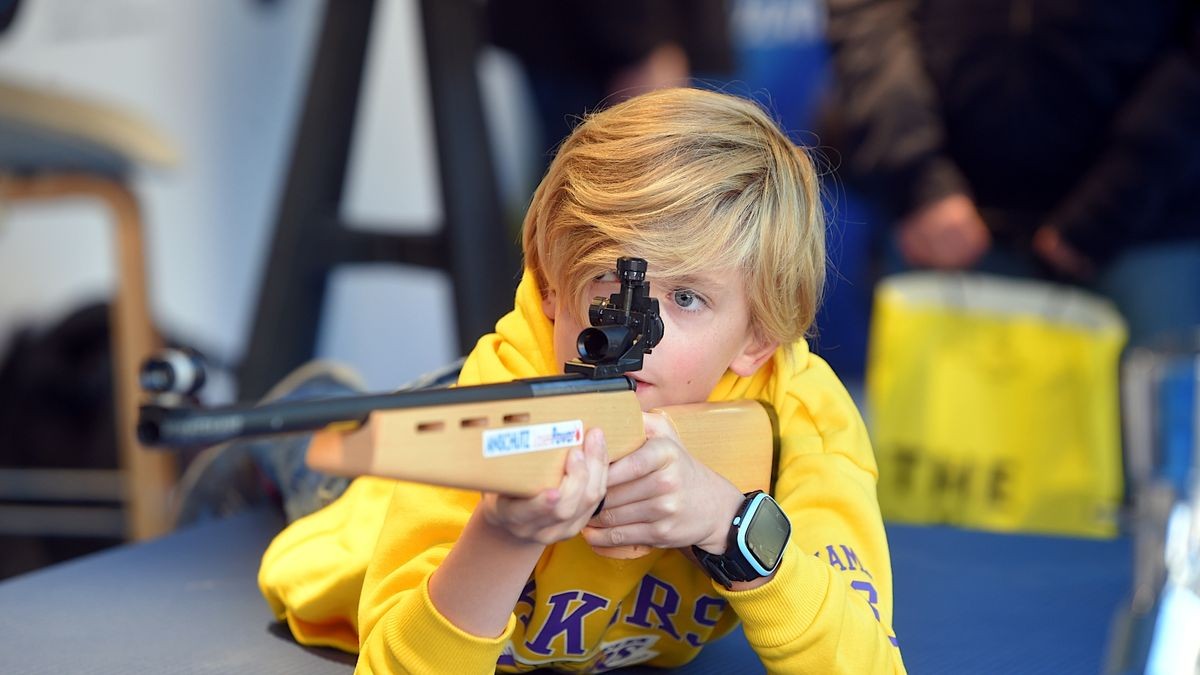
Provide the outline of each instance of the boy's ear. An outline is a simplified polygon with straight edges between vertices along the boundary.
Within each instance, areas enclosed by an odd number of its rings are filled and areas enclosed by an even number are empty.
[[[773,354],[779,346],[778,342],[759,337],[751,333],[748,337],[743,349],[730,364],[729,369],[739,376],[744,377],[752,376]]]
[[[543,296],[542,303],[542,309],[548,319],[554,323],[556,316],[557,302],[556,295],[553,289],[548,289]]]

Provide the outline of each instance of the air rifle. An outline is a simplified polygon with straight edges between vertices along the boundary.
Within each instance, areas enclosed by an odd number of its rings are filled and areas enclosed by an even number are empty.
[[[637,370],[664,333],[656,299],[650,298],[644,259],[622,258],[616,263],[621,289],[607,298],[595,297],[589,308],[590,326],[580,333],[577,344],[580,359],[565,363],[565,375],[517,380],[505,383],[250,405],[242,404],[204,408],[194,398],[204,380],[203,362],[193,353],[171,351],[146,361],[139,378],[150,399],[140,408],[137,432],[142,444],[153,447],[178,448],[205,446],[242,437],[315,431],[307,456],[308,466],[325,473],[354,477],[367,475],[528,497],[560,483],[568,451],[580,446],[587,428],[603,428],[611,462],[632,452],[645,443],[644,425],[634,380],[625,374]],[[756,400],[667,406],[649,412],[667,417],[690,453],[743,490],[770,489],[776,444],[771,407]]]

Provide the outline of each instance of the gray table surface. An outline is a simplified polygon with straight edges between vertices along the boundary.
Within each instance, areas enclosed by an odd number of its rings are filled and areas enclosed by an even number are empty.
[[[274,621],[256,587],[256,573],[261,553],[282,522],[277,513],[257,511],[180,532],[156,541],[114,549],[0,583],[0,673],[349,673],[354,658],[333,650],[297,646],[284,626]],[[1124,602],[1131,581],[1129,540],[1100,541],[979,533],[941,527],[888,527],[895,576],[896,630],[910,673],[1099,673],[1114,615]],[[698,660],[677,673],[763,673],[739,632],[706,648]],[[662,672],[635,668],[628,673]]]

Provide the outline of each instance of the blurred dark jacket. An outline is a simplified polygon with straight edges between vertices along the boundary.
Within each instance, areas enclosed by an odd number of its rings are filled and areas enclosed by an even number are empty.
[[[492,43],[516,54],[525,65],[586,77],[608,79],[614,72],[641,61],[656,47],[667,42],[678,43],[687,54],[691,70],[698,73],[726,71],[732,67],[732,50],[728,27],[728,7],[724,0],[487,0]]]
[[[1101,263],[1128,243],[1182,236],[1200,236],[1200,26],[1196,2],[1138,0],[829,0],[829,32],[837,78],[822,137],[838,151],[843,179],[879,200],[895,220],[926,203],[959,191],[972,196],[998,241],[1025,247],[1038,225],[1056,224],[1071,244]]]

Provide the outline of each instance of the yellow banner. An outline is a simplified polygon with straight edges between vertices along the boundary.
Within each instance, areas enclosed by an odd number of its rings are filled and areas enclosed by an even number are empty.
[[[1126,338],[1125,324],[1109,303],[1077,289],[1040,282],[976,275],[917,272],[886,278],[876,290],[866,384],[868,416],[880,468],[879,495],[885,517],[898,522],[952,524],[983,529],[1107,537],[1115,535],[1122,487],[1118,383],[1119,357]]]

